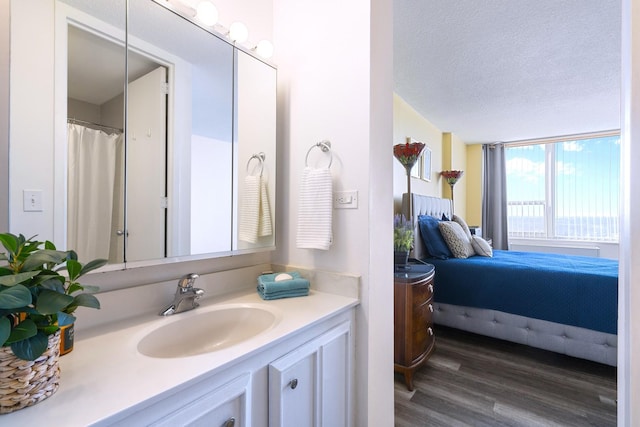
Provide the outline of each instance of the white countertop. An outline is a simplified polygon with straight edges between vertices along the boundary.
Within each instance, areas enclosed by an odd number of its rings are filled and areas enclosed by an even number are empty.
[[[98,422],[199,376],[214,373],[228,365],[248,357],[277,343],[298,331],[357,305],[357,299],[312,290],[309,296],[305,297],[264,301],[254,292],[226,296],[205,301],[197,309],[167,317],[152,314],[138,317],[111,327],[107,326],[100,327],[100,333],[88,334],[88,338],[76,339],[73,351],[60,359],[61,373],[60,388],[53,396],[31,407],[0,416],[0,425],[30,426],[43,423],[60,426],[84,426]],[[153,358],[140,354],[137,350],[137,344],[141,338],[161,325],[198,314],[226,304],[240,304],[259,305],[282,314],[279,322],[270,329],[242,343],[213,352],[184,358]]]

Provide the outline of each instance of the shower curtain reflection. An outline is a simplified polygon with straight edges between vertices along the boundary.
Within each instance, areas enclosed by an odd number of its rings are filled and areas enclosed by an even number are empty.
[[[67,218],[67,248],[73,249],[83,256],[83,261],[99,258],[109,259],[111,263],[122,262],[123,240],[116,232],[123,229],[123,181],[122,177],[124,153],[123,135],[119,133],[107,133],[76,124],[68,124],[68,169]]]

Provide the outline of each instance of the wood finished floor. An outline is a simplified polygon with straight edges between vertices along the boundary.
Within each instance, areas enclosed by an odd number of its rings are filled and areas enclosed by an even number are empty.
[[[400,374],[395,376],[395,423],[396,427],[413,426],[593,426],[603,427],[616,425],[616,368],[448,328],[436,326],[436,350],[428,362],[414,374],[414,391],[408,391]]]

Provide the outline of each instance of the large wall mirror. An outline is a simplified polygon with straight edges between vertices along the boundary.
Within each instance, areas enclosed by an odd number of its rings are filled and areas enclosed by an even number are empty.
[[[38,234],[39,238],[53,240],[59,248],[74,248],[84,259],[105,258],[114,266],[225,255],[274,247],[276,141],[275,137],[276,73],[273,67],[195,24],[188,18],[151,0],[58,0],[54,2],[43,0],[43,9],[36,15],[18,1],[12,1],[12,50],[10,162],[10,231]],[[181,11],[188,11],[190,0],[182,0]],[[35,43],[31,31],[39,31]]]

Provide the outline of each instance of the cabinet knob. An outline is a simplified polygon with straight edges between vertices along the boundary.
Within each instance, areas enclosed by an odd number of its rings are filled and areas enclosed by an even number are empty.
[[[429,284],[428,287],[429,291],[432,292],[433,292],[434,289],[432,284]]]
[[[296,379],[292,379],[289,383],[289,387],[292,389],[294,389],[296,388],[298,384],[298,380]]]
[[[430,336],[433,336],[434,334],[433,329],[430,327],[428,327],[428,332]]]
[[[432,304],[429,304],[429,310],[432,314],[434,311],[434,309]]]
[[[231,417],[223,423],[221,427],[234,427],[235,425],[235,421],[236,421],[234,417]]]

